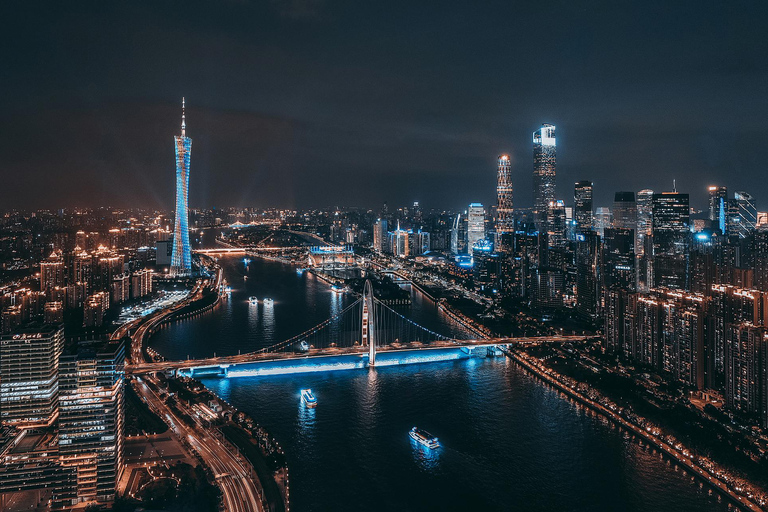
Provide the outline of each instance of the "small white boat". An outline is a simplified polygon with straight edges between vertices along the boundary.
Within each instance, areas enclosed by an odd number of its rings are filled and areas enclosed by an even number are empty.
[[[249,297],[248,301],[250,305],[257,305],[258,303],[258,298],[253,296]]]
[[[303,401],[307,407],[312,408],[317,407],[317,400],[313,393],[311,389],[302,389],[301,392],[301,396]]]
[[[437,437],[432,436],[431,434],[424,430],[420,429],[414,426],[409,432],[409,436],[415,441],[420,444],[430,449],[435,449],[441,446]]]
[[[274,303],[273,299],[269,298],[264,298],[263,301],[264,306],[272,306]]]

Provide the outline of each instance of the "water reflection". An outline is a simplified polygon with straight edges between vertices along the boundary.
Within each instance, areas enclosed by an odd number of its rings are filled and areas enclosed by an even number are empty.
[[[414,460],[421,469],[428,472],[435,472],[439,465],[440,452],[442,448],[431,449],[424,446],[413,439],[409,436],[408,438],[411,444]]]
[[[263,332],[264,338],[268,345],[279,341],[275,339],[275,319],[274,302],[263,301]]]

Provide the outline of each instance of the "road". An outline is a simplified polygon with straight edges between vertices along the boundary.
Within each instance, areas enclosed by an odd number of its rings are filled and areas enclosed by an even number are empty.
[[[228,365],[291,359],[303,359],[311,357],[335,356],[360,353],[367,353],[368,348],[364,346],[342,348],[338,347],[319,349],[312,349],[306,352],[271,352],[263,351],[237,355],[178,361],[160,361],[126,365],[126,373],[137,375],[152,372],[222,365]],[[388,345],[376,348],[377,352],[388,352],[402,350],[424,350],[462,346],[470,348],[496,345],[581,342],[589,338],[584,336],[543,336],[539,337],[501,338],[491,338],[471,340],[452,340],[434,341],[427,344],[417,342]]]
[[[202,458],[205,465],[210,468],[218,485],[222,492],[225,510],[229,512],[240,512],[263,511],[262,498],[254,482],[255,480],[248,462],[242,460],[240,454],[233,454],[210,430],[199,424],[192,427],[181,420],[156,392],[145,381],[150,380],[157,386],[157,381],[150,378],[138,379],[137,391],[154,412],[168,421],[173,431],[182,439],[187,441]],[[189,416],[195,418],[195,413],[190,410],[182,411]],[[178,402],[180,410],[185,406]]]
[[[714,488],[737,505],[747,510],[758,512],[762,510],[760,506],[741,495],[736,493],[721,479],[696,464],[688,451],[681,450],[669,445],[653,433],[628,421],[616,412],[582,394],[550,375],[547,371],[537,366],[525,356],[505,351],[508,356],[522,365],[538,377],[571,396],[630,432],[645,440]]]
[[[152,376],[137,379],[137,391],[151,409],[168,423],[175,434],[182,440],[186,440],[200,456],[205,464],[212,472],[222,493],[225,510],[229,512],[262,512],[264,509],[261,496],[256,486],[256,480],[249,462],[241,460],[240,454],[234,454],[216,436],[211,430],[200,424],[191,427],[182,421],[155,391],[147,385],[147,379],[158,385]],[[147,336],[170,315],[201,297],[207,285],[217,290],[222,280],[220,267],[212,284],[206,279],[198,281],[187,299],[164,310],[121,326],[113,333],[113,337],[122,337],[128,334],[132,328],[137,328],[131,337],[130,359],[135,362],[144,361],[143,344]],[[185,410],[184,413],[193,418],[198,417],[194,412]]]

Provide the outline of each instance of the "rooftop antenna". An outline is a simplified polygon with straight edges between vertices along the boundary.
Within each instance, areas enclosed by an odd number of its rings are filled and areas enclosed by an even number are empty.
[[[185,121],[185,99],[183,96],[182,101],[182,115],[181,132],[181,136],[185,138],[185,130],[186,126]]]

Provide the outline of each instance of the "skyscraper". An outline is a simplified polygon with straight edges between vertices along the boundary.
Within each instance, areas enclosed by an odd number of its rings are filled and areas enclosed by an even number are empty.
[[[620,229],[636,229],[637,217],[637,206],[635,200],[635,196],[634,192],[628,191],[616,192],[614,200],[612,212],[613,218],[613,227]]]
[[[176,171],[176,202],[173,245],[171,265],[171,273],[175,275],[188,275],[191,271],[191,249],[189,240],[188,219],[188,196],[189,172],[191,149],[191,139],[185,136],[185,102],[183,97],[182,102],[182,112],[181,135],[175,137]]]
[[[60,365],[59,430],[59,449],[61,465],[75,467],[78,475],[77,494],[80,501],[95,500],[102,502],[114,500],[118,480],[123,467],[123,394],[125,347],[124,341],[104,339],[81,341],[69,347],[62,356]]]
[[[653,194],[652,204],[653,272],[654,286],[684,289],[686,285],[686,271],[690,214],[688,194],[673,192]]]
[[[751,232],[755,230],[757,222],[757,211],[754,198],[746,192],[741,191],[734,193],[734,229],[729,231],[728,235],[737,235],[742,238],[747,237]]]
[[[593,203],[592,199],[593,191],[593,182],[586,180],[575,182],[574,193],[574,216],[578,230],[584,231],[592,229],[592,213]]]
[[[720,228],[721,209],[724,203],[727,203],[727,188],[723,186],[708,186],[709,198],[709,218],[712,223],[712,227],[716,229]]]
[[[653,190],[645,189],[638,192],[636,196],[637,214],[637,222],[635,234],[636,239],[634,249],[637,258],[636,267],[637,274],[636,279],[637,286],[640,291],[647,291],[651,285],[649,258],[652,252],[648,246],[652,231],[652,208]]]
[[[0,337],[0,422],[21,428],[45,426],[50,425],[58,416],[59,386],[59,362],[63,347],[63,326],[47,326],[40,328],[31,327]]]
[[[543,124],[541,128],[533,133],[533,157],[534,161],[533,184],[534,210],[534,219],[539,230],[544,230],[543,225],[546,221],[547,210],[550,203],[555,200],[556,167],[556,149],[555,126],[548,124]]]
[[[504,248],[507,240],[514,231],[513,204],[513,188],[511,174],[511,161],[508,155],[501,155],[498,159],[497,186],[497,213],[498,219],[496,227],[497,239],[497,247]]]
[[[485,238],[485,213],[483,205],[480,203],[471,203],[468,208],[467,245],[467,250],[471,253],[473,247],[476,242]]]

